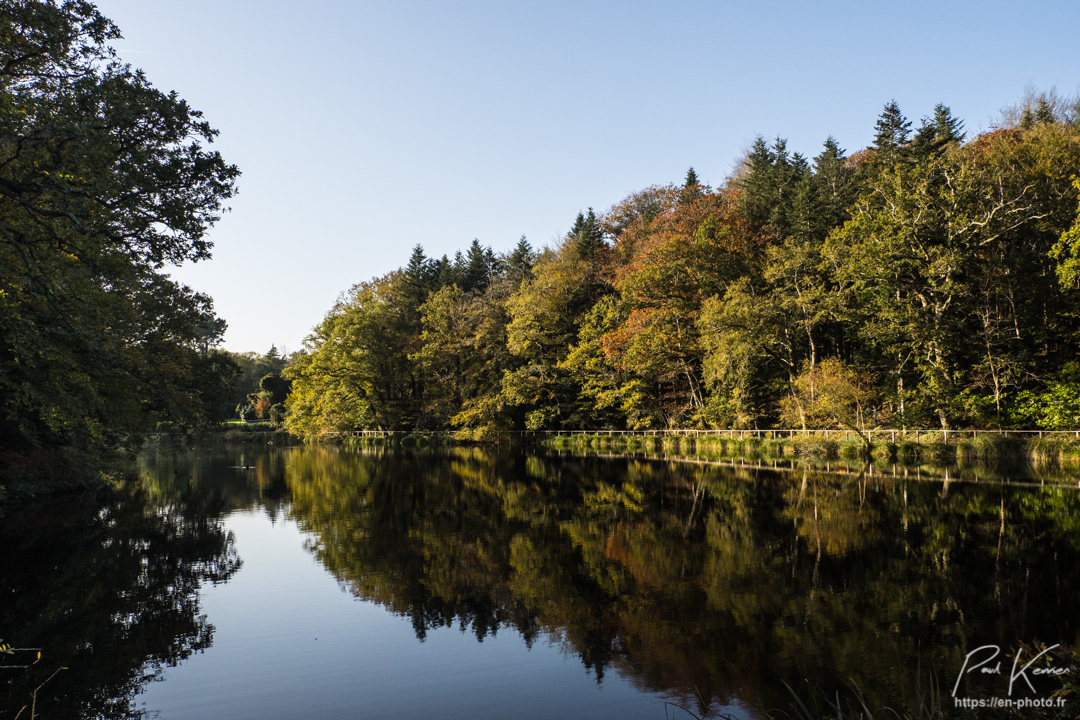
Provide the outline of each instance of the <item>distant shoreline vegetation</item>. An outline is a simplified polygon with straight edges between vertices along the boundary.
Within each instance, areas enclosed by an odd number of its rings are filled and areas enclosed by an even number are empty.
[[[870,428],[1080,429],[1080,225],[1080,102],[1051,93],[1029,93],[988,132],[968,139],[961,121],[941,104],[915,128],[892,101],[879,116],[874,145],[849,155],[830,137],[812,160],[788,149],[786,141],[758,139],[731,178],[715,190],[701,183],[692,168],[681,185],[655,186],[632,194],[603,213],[581,212],[561,243],[536,251],[523,237],[512,251],[500,255],[476,241],[454,257],[429,258],[418,245],[403,268],[355,286],[333,307],[283,373],[292,384],[285,406],[285,428],[308,440],[360,429],[457,431],[478,441],[525,429],[845,428],[864,438]]]
[[[614,455],[661,454],[666,458],[689,456],[705,462],[732,458],[813,461],[844,459],[864,463],[896,463],[902,466],[947,467],[954,463],[975,463],[997,475],[1058,470],[1066,472],[1080,467],[1080,440],[1074,433],[1025,431],[870,431],[871,440],[869,444],[852,431],[749,430],[565,431],[507,431],[478,440],[470,431],[401,431],[361,431],[310,438],[306,441],[354,447],[417,450],[458,447],[464,445],[507,445],[524,449],[540,448],[558,451],[597,452]],[[283,430],[272,430],[269,426],[240,430],[218,430],[209,437],[226,441],[286,446],[305,442]]]

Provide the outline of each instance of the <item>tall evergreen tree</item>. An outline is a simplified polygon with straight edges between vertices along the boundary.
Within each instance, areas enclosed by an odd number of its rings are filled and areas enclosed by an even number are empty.
[[[683,186],[679,196],[679,201],[683,203],[693,202],[705,196],[705,190],[699,180],[694,168],[690,167],[687,172]]]
[[[740,202],[740,210],[752,221],[762,226],[768,223],[772,202],[772,193],[773,189],[772,172],[776,156],[762,136],[758,136],[744,162],[745,172],[737,184],[743,192]]]
[[[876,131],[874,145],[877,149],[880,158],[886,162],[893,162],[900,158],[910,139],[911,122],[903,115],[896,101],[892,99],[884,108],[875,125]]]
[[[962,142],[965,135],[963,131],[963,122],[951,114],[950,108],[939,102],[935,107],[933,118],[925,117],[912,143],[915,155],[921,158],[939,153],[950,144]]]
[[[593,260],[606,247],[603,237],[603,231],[594,210],[590,206],[586,214],[579,213],[567,237],[581,257],[588,260]]]
[[[475,237],[468,250],[463,263],[462,289],[466,291],[474,291],[483,292],[488,286],[490,279],[490,270],[488,254]]]
[[[408,263],[404,269],[404,289],[407,295],[407,303],[416,313],[426,300],[436,279],[435,265],[425,254],[422,245],[418,243],[413,249]]]
[[[529,276],[536,256],[526,238],[523,234],[514,249],[507,257],[505,261],[506,270],[515,285],[519,285],[522,280]]]
[[[744,192],[741,201],[741,209],[748,218],[760,226],[769,226],[777,237],[786,237],[791,231],[790,215],[801,184],[810,173],[809,164],[800,153],[788,154],[786,139],[777,137],[772,148],[760,136],[755,143],[747,159],[748,171],[739,184]]]
[[[1019,125],[1023,129],[1029,129],[1036,124],[1035,116],[1030,104],[1024,106]]]
[[[1048,124],[1056,121],[1054,109],[1052,105],[1044,95],[1038,98],[1034,112],[1034,117],[1037,124]]]
[[[826,139],[822,153],[814,158],[814,182],[819,202],[820,217],[817,231],[827,233],[833,228],[842,225],[849,217],[848,209],[857,194],[857,187],[855,181],[855,170],[848,164],[844,149],[840,148],[836,140],[831,136]],[[820,239],[825,239],[823,234]]]
[[[962,142],[967,134],[963,131],[964,122],[953,116],[949,107],[939,102],[935,107],[933,123],[936,130],[936,138],[940,143]]]
[[[455,284],[460,283],[460,277],[453,263],[446,254],[434,262],[432,270],[436,289]]]

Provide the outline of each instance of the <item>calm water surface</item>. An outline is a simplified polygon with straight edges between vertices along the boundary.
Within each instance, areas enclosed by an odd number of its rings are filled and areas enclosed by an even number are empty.
[[[811,470],[778,471],[651,460],[544,456],[474,449],[427,452],[352,451],[321,448],[220,448],[193,452],[152,452],[143,459],[140,488],[106,498],[82,499],[7,514],[0,521],[0,640],[16,647],[41,648],[42,660],[28,669],[0,668],[0,718],[14,717],[38,684],[38,717],[283,718],[689,718],[690,714],[760,718],[765,710],[792,708],[791,687],[832,692],[857,683],[869,705],[898,705],[931,671],[950,692],[968,653],[983,645],[1000,645],[1008,666],[1021,643],[1076,644],[1080,617],[1080,491],[1071,486],[931,481],[874,474],[835,475]],[[959,695],[1005,695],[997,677],[967,675]],[[35,650],[0,658],[0,666],[33,661]],[[1034,696],[1049,696],[1053,681],[1037,677]]]

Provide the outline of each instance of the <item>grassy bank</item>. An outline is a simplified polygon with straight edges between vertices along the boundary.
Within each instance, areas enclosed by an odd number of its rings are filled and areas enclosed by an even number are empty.
[[[269,422],[254,422],[250,423],[226,422],[215,426],[206,431],[195,433],[161,431],[147,435],[147,443],[151,445],[191,445],[201,443],[220,441],[259,444],[288,445],[301,443],[300,439]]]
[[[427,433],[417,432],[419,433],[398,434],[383,436],[346,436],[334,440],[339,443],[348,447],[393,447],[412,448],[441,447],[465,444],[472,444],[474,441],[444,434]]]
[[[1080,441],[1070,437],[1007,437],[995,434],[983,434],[946,441],[941,434],[926,434],[920,442],[905,440],[894,442],[883,440],[872,443],[868,453],[866,443],[852,435],[846,437],[798,436],[772,438],[676,435],[640,436],[599,433],[548,436],[539,440],[544,446],[558,450],[589,450],[613,452],[659,452],[677,454],[688,453],[703,457],[729,458],[734,457],[759,458],[862,459],[909,464],[971,462],[1025,462],[1035,467],[1080,468]]]

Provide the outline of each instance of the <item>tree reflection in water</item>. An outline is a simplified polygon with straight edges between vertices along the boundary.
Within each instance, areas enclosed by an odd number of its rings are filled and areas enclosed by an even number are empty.
[[[144,493],[101,502],[81,500],[3,519],[0,525],[0,637],[13,644],[46,648],[38,674],[5,687],[3,712],[13,716],[37,680],[60,665],[71,667],[47,686],[48,717],[131,717],[133,695],[165,667],[209,646],[214,628],[198,611],[198,586],[226,580],[240,567],[234,544],[219,518],[235,508],[261,508],[274,519],[288,514],[308,535],[308,550],[352,594],[410,619],[421,642],[436,627],[457,627],[482,641],[506,629],[520,633],[526,644],[553,640],[579,659],[599,683],[613,671],[644,691],[662,693],[701,715],[729,703],[770,708],[790,708],[789,690],[809,681],[828,694],[857,683],[871,708],[897,704],[922,670],[935,669],[941,688],[952,684],[968,650],[988,643],[1014,649],[1020,642],[1077,643],[1076,603],[1080,565],[1080,494],[1069,488],[923,482],[869,476],[841,477],[809,469],[789,473],[652,460],[559,457],[477,448],[422,452],[363,451],[310,447],[260,451],[224,448],[188,454],[156,453],[143,459]]]
[[[765,708],[789,705],[787,688],[806,680],[831,692],[855,680],[872,706],[895,705],[922,665],[953,679],[968,650],[986,642],[1014,646],[1021,641],[1077,642],[1078,492],[1067,488],[955,485],[805,472],[789,474],[654,461],[542,457],[462,448],[445,454],[346,453],[323,449],[292,453],[284,470],[295,520],[312,535],[310,550],[353,594],[411,618],[418,638],[434,627],[456,625],[481,639],[507,626],[516,630],[530,643],[539,635],[557,639],[600,679],[612,668],[644,689],[672,694],[704,713],[710,704],[739,700]]]
[[[128,718],[142,715],[132,704],[141,687],[158,677],[164,669],[211,645],[214,627],[199,611],[198,591],[201,584],[226,582],[241,566],[232,539],[220,521],[182,504],[164,505],[149,502],[145,493],[136,493],[72,499],[6,513],[0,523],[0,636],[13,645],[42,648],[42,660],[28,670],[0,670],[0,716],[13,717],[31,701],[30,692],[61,666],[66,667],[38,692],[36,714],[48,718]]]

